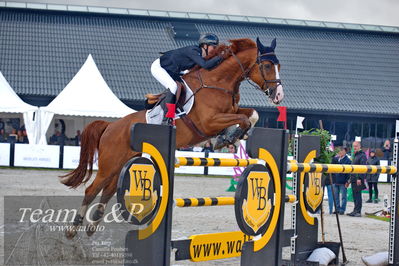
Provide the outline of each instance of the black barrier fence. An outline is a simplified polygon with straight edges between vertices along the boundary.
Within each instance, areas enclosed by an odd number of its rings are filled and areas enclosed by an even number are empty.
[[[318,221],[314,215],[318,213],[323,199],[322,172],[295,172],[293,180],[293,192],[296,199],[292,205],[291,229],[284,229],[285,190],[283,186],[287,169],[288,136],[286,131],[254,128],[247,142],[247,152],[250,157],[262,160],[265,164],[254,164],[247,167],[240,178],[234,200],[234,208],[237,223],[241,231],[193,235],[186,239],[171,240],[172,201],[174,177],[174,129],[167,133],[167,128],[161,126],[137,124],[133,128],[135,139],[130,140],[132,149],[140,151],[151,157],[152,161],[145,164],[137,158],[131,160],[124,167],[118,181],[118,200],[123,203],[127,188],[132,195],[142,195],[140,203],[146,206],[146,201],[153,202],[157,200],[158,211],[152,212],[153,204],[148,205],[151,212],[146,212],[149,220],[146,227],[141,222],[133,224],[140,227],[128,232],[126,236],[126,248],[137,262],[135,264],[125,261],[124,265],[170,265],[170,243],[175,252],[175,260],[206,261],[241,256],[241,265],[319,265],[306,260],[316,248],[327,247],[335,253],[336,259],[332,262],[337,264],[341,245],[337,242],[318,242]],[[319,155],[320,137],[300,135],[295,137],[294,160],[303,164],[308,164]],[[399,263],[396,241],[398,237],[398,226],[395,222],[397,210],[396,177],[392,185],[392,208],[393,214],[390,226],[389,261],[390,265]],[[149,189],[143,189],[137,181],[138,172],[144,172],[150,167],[158,170],[146,176],[145,183]],[[282,260],[282,247],[290,247],[292,257],[288,260]],[[198,158],[196,163],[181,158],[181,165],[196,165],[207,162]],[[230,251],[231,243],[243,243],[235,253]],[[214,247],[211,255],[207,252],[201,252],[200,247]],[[162,130],[162,136],[169,136],[169,142],[159,140],[159,134]],[[395,140],[395,150],[398,151],[398,141]],[[393,165],[397,166],[397,156]],[[139,218],[139,214],[131,213]],[[149,195],[156,195],[153,199]],[[209,159],[210,164],[215,162]]]

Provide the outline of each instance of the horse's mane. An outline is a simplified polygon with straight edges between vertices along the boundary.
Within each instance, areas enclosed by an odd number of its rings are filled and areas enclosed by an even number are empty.
[[[208,60],[216,56],[221,56],[225,59],[233,55],[232,54],[232,53],[236,54],[240,52],[248,49],[255,48],[257,47],[255,42],[250,39],[246,38],[240,38],[242,39],[237,39],[229,40],[230,44],[231,45],[222,44],[218,45],[216,49],[215,49],[205,57],[205,60]],[[198,65],[191,69],[196,70],[200,68]],[[225,55],[221,55],[223,51],[224,53],[225,51]],[[230,50],[232,52],[227,52]]]
[[[256,43],[250,39],[246,38],[241,38],[243,39],[237,39],[229,40],[230,44],[229,46],[225,44],[220,45],[208,55],[205,59],[209,59],[220,54],[223,51],[227,51],[225,50],[229,49],[235,54],[248,49],[252,48],[256,48]],[[231,56],[231,53],[228,55]]]

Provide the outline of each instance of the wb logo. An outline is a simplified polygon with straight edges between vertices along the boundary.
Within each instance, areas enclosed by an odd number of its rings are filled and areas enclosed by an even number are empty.
[[[265,180],[258,178],[248,178],[249,181],[251,185],[251,187],[250,191],[252,191],[252,200],[257,201],[258,201],[258,210],[264,210],[266,207],[266,198],[267,188],[262,186],[262,182]]]
[[[246,199],[244,199],[242,207],[244,219],[248,226],[252,228],[255,233],[266,223],[270,215],[272,206],[272,200],[268,198],[268,193],[270,181],[270,175],[266,172],[261,172],[253,171],[248,174],[247,180],[247,186],[248,190]]]
[[[130,180],[130,185],[129,190],[125,190],[124,201],[125,199],[125,205],[130,214],[134,216],[138,221],[140,221],[147,217],[155,208],[158,200],[158,195],[157,191],[154,191],[154,179],[156,171],[152,164],[132,164],[129,170]]]
[[[313,211],[314,213],[320,205],[322,201],[323,197],[322,177],[322,173],[309,173],[308,176],[308,187],[307,185],[305,196],[306,194],[306,201],[307,203]]]
[[[146,170],[132,169],[132,171],[131,172],[133,176],[132,175],[131,182],[133,178],[134,180],[134,186],[137,191],[141,191],[142,193],[142,199],[143,201],[150,200],[152,192],[151,189],[152,184],[152,180],[147,178],[148,171]]]

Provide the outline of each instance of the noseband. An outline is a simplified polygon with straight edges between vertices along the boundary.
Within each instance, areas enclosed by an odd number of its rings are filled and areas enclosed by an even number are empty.
[[[256,61],[250,67],[245,70],[244,67],[238,57],[230,50],[230,51],[240,66],[241,69],[243,73],[242,73],[241,77],[247,81],[250,85],[266,94],[269,98],[273,99],[275,96],[277,91],[276,89],[280,84],[281,86],[281,79],[278,79],[268,80],[265,75],[264,71],[264,67],[266,66],[260,63],[267,60],[261,60],[261,57],[267,55],[275,55],[275,53],[274,52],[262,54],[258,55]],[[251,81],[248,76],[249,74],[252,70],[255,65],[258,65],[259,70],[263,79],[263,83],[261,87]],[[277,85],[273,86],[269,86],[267,85],[271,83],[275,83]]]

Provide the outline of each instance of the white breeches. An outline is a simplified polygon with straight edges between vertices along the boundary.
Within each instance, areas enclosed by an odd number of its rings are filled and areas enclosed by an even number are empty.
[[[175,95],[177,90],[177,86],[176,81],[173,80],[164,68],[162,68],[160,64],[160,60],[159,58],[153,62],[151,66],[151,72],[154,78],[158,80],[164,87],[168,89]]]

